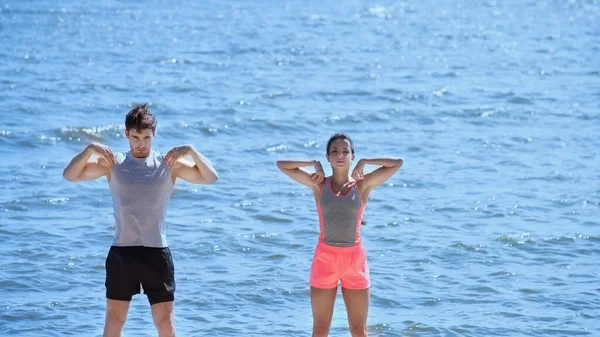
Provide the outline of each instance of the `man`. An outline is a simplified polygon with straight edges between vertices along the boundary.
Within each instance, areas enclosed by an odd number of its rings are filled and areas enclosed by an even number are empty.
[[[218,175],[208,159],[201,154],[191,145],[185,145],[174,147],[164,156],[152,150],[152,142],[155,136],[157,120],[148,110],[147,105],[138,105],[127,114],[125,122],[125,133],[130,145],[130,151],[114,154],[108,146],[92,142],[68,164],[63,173],[64,178],[72,182],[98,179],[103,176],[107,177],[113,201],[116,230],[115,237],[106,260],[106,286],[107,308],[104,337],[119,337],[127,317],[130,302],[133,295],[140,292],[140,284],[151,305],[152,316],[160,337],[175,336],[174,320],[173,316],[175,284],[173,260],[166,241],[164,220],[168,204],[176,179],[180,178],[192,183],[203,184],[211,184],[218,180]],[[193,163],[183,158],[187,156],[193,157]]]

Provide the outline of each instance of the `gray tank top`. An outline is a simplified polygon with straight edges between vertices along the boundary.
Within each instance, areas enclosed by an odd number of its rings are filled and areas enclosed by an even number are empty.
[[[352,246],[357,244],[361,241],[360,232],[361,221],[365,206],[361,198],[359,189],[356,183],[353,185],[351,190],[346,195],[335,195],[331,189],[331,177],[327,177],[317,205],[319,216],[321,233],[320,240],[327,244],[335,246]]]
[[[153,150],[147,158],[136,158],[129,152],[116,154],[116,162],[112,169],[109,184],[113,202],[116,231],[113,246],[127,246],[168,247],[167,243],[164,220],[170,197],[174,187],[170,168],[164,160],[164,156]]]

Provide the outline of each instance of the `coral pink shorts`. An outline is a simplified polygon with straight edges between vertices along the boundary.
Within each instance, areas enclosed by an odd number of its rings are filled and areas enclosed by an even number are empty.
[[[315,288],[328,289],[337,287],[340,280],[343,288],[350,289],[366,289],[370,287],[369,267],[367,262],[366,251],[362,243],[348,247],[344,247],[334,246],[319,242],[315,250],[310,275],[310,285]]]

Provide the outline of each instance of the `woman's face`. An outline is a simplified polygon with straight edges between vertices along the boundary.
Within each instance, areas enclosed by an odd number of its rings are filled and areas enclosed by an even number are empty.
[[[326,156],[331,165],[335,169],[339,169],[348,168],[355,157],[352,153],[351,145],[349,141],[345,139],[337,139],[332,143],[330,147],[329,152]]]

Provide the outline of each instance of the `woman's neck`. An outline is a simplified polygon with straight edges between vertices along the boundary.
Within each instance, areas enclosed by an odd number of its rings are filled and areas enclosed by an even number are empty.
[[[349,170],[334,170],[331,178],[335,185],[342,185],[350,181],[349,172]]]

